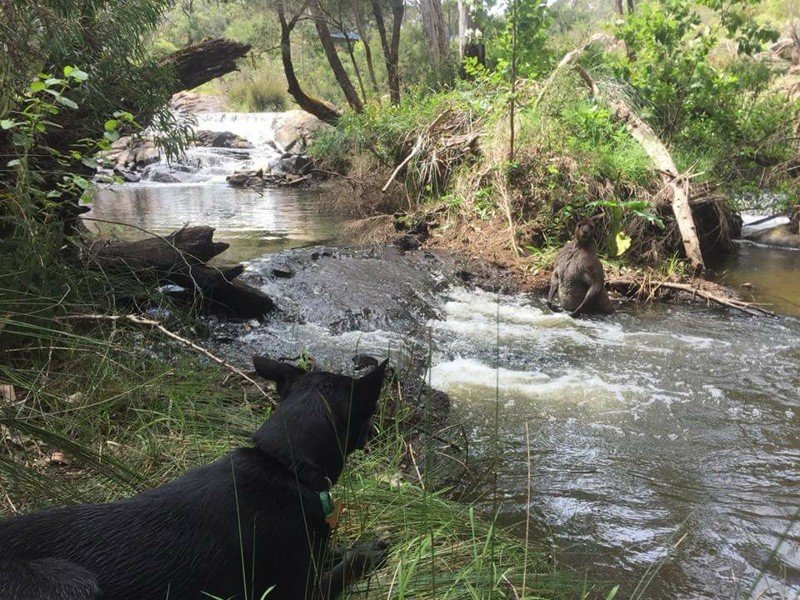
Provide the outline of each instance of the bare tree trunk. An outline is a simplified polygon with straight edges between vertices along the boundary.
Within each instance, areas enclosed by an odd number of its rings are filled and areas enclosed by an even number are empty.
[[[634,0],[627,0],[627,3],[628,13],[631,14],[634,12]]]
[[[358,83],[363,103],[367,103],[367,95],[362,76],[355,57],[353,45],[347,32],[343,32],[345,36],[348,54],[350,58]]]
[[[465,54],[465,48],[467,44],[467,31],[473,29],[473,24],[472,15],[469,7],[464,0],[458,0],[458,28],[459,50],[459,58],[463,61]]]
[[[616,12],[618,16],[622,17],[624,15],[623,8],[623,0],[615,0],[615,12]]]
[[[318,34],[320,41],[329,63],[339,85],[342,90],[349,105],[357,112],[363,112],[363,105],[339,57],[323,14],[319,5],[319,1],[315,0],[311,6],[311,10],[316,30]]]
[[[443,14],[441,0],[420,0],[420,9],[422,17],[422,21],[430,53],[434,67],[438,69],[447,58],[449,47]]]
[[[364,47],[366,63],[367,63],[368,72],[373,89],[376,95],[379,97],[380,92],[374,68],[374,64],[372,58],[372,54],[366,27],[365,26],[361,12],[357,9],[356,14],[356,27]]]
[[[281,56],[285,74],[288,84],[288,92],[297,102],[302,109],[316,116],[323,121],[335,125],[341,116],[341,112],[334,106],[324,101],[309,96],[302,90],[294,70],[291,51],[291,34],[301,14],[300,12],[294,15],[291,20],[287,20],[283,0],[277,0],[276,5],[281,28]]]
[[[371,0],[372,5],[380,37],[386,65],[391,103],[397,105],[400,101],[400,86],[398,68],[399,56],[400,34],[404,12],[404,0],[392,0],[392,11],[393,17],[391,38],[387,36],[380,0]]]

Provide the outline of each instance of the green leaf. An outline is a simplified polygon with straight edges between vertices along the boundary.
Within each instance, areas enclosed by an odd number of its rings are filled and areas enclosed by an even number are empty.
[[[616,235],[615,241],[616,243],[616,256],[620,256],[627,251],[631,244],[631,239],[625,232],[621,231]]]
[[[29,86],[30,93],[37,93],[42,91],[46,89],[45,83],[37,80],[32,82]]]
[[[64,80],[56,78],[49,78],[44,81],[44,85],[48,87],[52,87],[56,85],[62,85],[64,82]]]
[[[75,102],[68,98],[64,96],[59,95],[56,99],[61,104],[76,111],[79,107]]]
[[[53,191],[48,192],[46,196],[46,197],[51,198],[58,198],[62,196],[62,193],[56,190],[51,190]]]
[[[104,134],[104,138],[110,141],[110,142],[114,142],[118,140],[120,136],[118,132],[115,130],[111,131],[106,131]]]
[[[80,189],[85,190],[89,187],[89,181],[82,177],[77,176],[73,178],[73,183],[80,188]]]
[[[63,67],[63,73],[65,77],[69,77],[72,72],[74,71],[74,67],[68,65]]]
[[[98,166],[97,160],[91,157],[82,157],[81,160],[82,164],[90,168],[96,169]]]
[[[20,159],[16,159],[9,161],[7,164],[8,167],[15,167],[20,165],[21,163]]]
[[[111,131],[116,130],[119,124],[119,121],[115,119],[109,119],[104,123],[104,127],[105,131]]]
[[[621,586],[617,585],[613,588],[612,588],[606,597],[606,600],[614,600],[619,590],[620,587]]]
[[[70,73],[70,77],[74,80],[78,82],[82,82],[86,81],[89,77],[88,73],[76,68]]]
[[[19,123],[12,120],[6,119],[4,120],[0,120],[0,127],[4,130],[8,130],[13,128],[20,124]]]

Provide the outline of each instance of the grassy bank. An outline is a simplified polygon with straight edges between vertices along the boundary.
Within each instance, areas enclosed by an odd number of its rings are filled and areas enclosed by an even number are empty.
[[[775,85],[780,75],[747,55],[693,56],[691,42],[679,37],[673,41],[670,70],[689,60],[703,77],[672,72],[642,75],[656,61],[646,40],[624,36],[639,20],[618,32],[640,55],[634,62],[622,50],[591,43],[582,52],[575,68],[554,68],[543,76],[517,80],[513,95],[506,78],[487,72],[450,90],[405,97],[400,106],[370,105],[362,114],[347,113],[338,128],[326,130],[311,149],[323,170],[343,175],[343,186],[362,215],[402,211],[428,221],[434,228],[430,244],[463,250],[529,274],[541,271],[551,262],[555,250],[569,239],[577,218],[604,213],[598,250],[610,271],[631,268],[672,276],[681,273],[682,241],[671,207],[671,194],[661,174],[614,107],[622,102],[651,126],[687,179],[693,214],[704,255],[708,258],[730,251],[739,226],[735,213],[746,199],[769,193],[789,208],[797,199],[798,144],[785,133],[798,122],[800,102]],[[679,97],[663,97],[670,90]]]
[[[249,434],[269,415],[274,392],[268,387],[268,397],[226,371],[150,331],[119,324],[74,323],[59,319],[30,319],[31,315],[3,312],[4,332],[24,341],[5,351],[0,366],[0,381],[5,384],[0,417],[0,516],[4,517],[66,503],[112,501],[176,478],[192,467],[208,463],[237,445],[246,445]],[[379,538],[392,542],[391,558],[380,573],[351,594],[351,598],[545,598],[576,597],[576,589],[554,570],[550,558],[535,540],[526,541],[492,525],[491,519],[476,514],[471,507],[449,500],[446,492],[425,486],[413,467],[404,472],[399,465],[408,461],[409,445],[404,415],[411,415],[410,407],[396,407],[395,384],[387,386],[378,434],[368,455],[355,455],[335,492],[347,507],[335,538],[343,543]],[[183,335],[192,336],[192,321],[172,321],[169,326]],[[65,314],[85,312],[87,305],[62,305]],[[422,445],[415,452],[425,455]]]

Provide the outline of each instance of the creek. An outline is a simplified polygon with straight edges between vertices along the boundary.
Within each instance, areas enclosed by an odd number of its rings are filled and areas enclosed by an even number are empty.
[[[214,115],[203,117],[202,128],[239,132],[257,145],[249,154],[231,157],[230,151],[194,148],[186,158],[194,176],[190,182],[167,184],[145,182],[98,190],[89,217],[166,233],[187,223],[217,226],[217,237],[233,245],[223,259],[248,262],[247,279],[275,298],[280,313],[260,323],[220,323],[215,333],[224,352],[243,366],[254,351],[289,357],[308,350],[325,368],[351,369],[350,357],[361,352],[430,361],[430,383],[453,399],[450,420],[467,427],[473,469],[497,469],[496,479],[469,494],[488,515],[496,505],[502,522],[523,531],[528,518],[534,535],[551,543],[559,566],[595,582],[622,586],[620,597],[629,597],[637,587],[641,598],[796,598],[800,589],[800,325],[799,314],[800,253],[746,246],[725,265],[727,281],[735,285],[752,282],[755,299],[775,304],[778,318],[752,318],[712,307],[667,305],[625,306],[610,318],[577,320],[550,312],[539,297],[501,296],[463,287],[446,257],[420,252],[355,252],[326,247],[344,243],[342,217],[325,211],[326,197],[308,190],[234,190],[222,182],[231,160],[242,168],[269,156],[270,118]],[[118,225],[89,220],[91,227],[133,235]]]

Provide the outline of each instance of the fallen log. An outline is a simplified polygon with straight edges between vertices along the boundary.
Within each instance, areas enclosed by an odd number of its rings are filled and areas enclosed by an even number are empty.
[[[261,317],[275,306],[268,296],[259,290],[235,280],[245,270],[242,265],[211,266],[205,262],[225,251],[230,244],[213,241],[214,228],[209,227],[185,227],[165,237],[157,236],[138,241],[118,242],[99,240],[93,242],[88,249],[87,260],[90,265],[105,270],[134,273],[140,278],[152,278],[155,284],[171,283],[180,287],[184,290],[170,295],[189,300],[200,300],[203,306],[210,311],[240,318]]]
[[[195,88],[218,77],[237,70],[236,61],[244,57],[251,49],[251,45],[224,38],[207,39],[179,50],[167,56],[161,62],[162,66],[172,66],[178,82],[176,92]]]
[[[649,280],[638,280],[627,277],[619,277],[606,282],[606,286],[628,296],[646,296],[653,299],[661,290],[673,290],[689,294],[693,296],[755,316],[776,316],[772,312],[755,303],[747,302],[716,293],[704,287],[708,282],[699,280],[691,284],[665,281]]]

